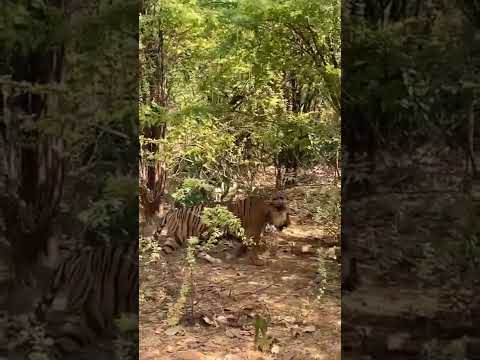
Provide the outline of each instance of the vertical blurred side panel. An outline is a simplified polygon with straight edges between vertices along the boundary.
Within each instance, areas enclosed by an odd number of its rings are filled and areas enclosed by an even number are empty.
[[[433,358],[478,358],[479,331],[474,327],[479,315],[479,239],[480,185],[478,171],[480,133],[477,125],[480,64],[478,54],[480,47],[478,32],[480,8],[474,1],[355,1],[344,1],[342,11],[342,332],[342,359],[377,358],[406,359]]]
[[[0,46],[1,51],[0,70],[0,238],[1,260],[0,267],[2,348],[8,346],[8,355],[15,358],[42,356],[53,359],[74,357],[83,352],[92,358],[109,357],[120,354],[138,357],[138,165],[139,158],[138,115],[138,22],[139,4],[135,1],[84,1],[45,0],[24,2],[7,1],[2,4]]]

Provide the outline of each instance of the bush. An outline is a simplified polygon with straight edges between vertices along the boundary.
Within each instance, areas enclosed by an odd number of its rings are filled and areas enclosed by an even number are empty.
[[[170,326],[175,326],[180,322],[186,310],[190,310],[192,318],[193,316],[193,310],[195,302],[193,297],[195,293],[194,288],[196,283],[195,278],[196,255],[200,252],[207,252],[216,246],[221,239],[228,233],[240,239],[244,244],[248,244],[248,240],[245,235],[244,230],[239,219],[223,206],[217,206],[212,208],[205,208],[202,215],[202,222],[208,225],[209,230],[208,235],[206,241],[202,241],[197,237],[192,237],[188,239],[186,253],[186,265],[182,274],[184,274],[178,297],[173,305],[169,310],[167,316],[167,321]]]
[[[176,206],[189,207],[203,203],[210,203],[213,201],[214,197],[213,193],[214,189],[211,185],[200,179],[190,178],[186,178],[183,182],[181,186],[172,194]]]
[[[246,245],[250,245],[251,241],[246,236],[240,220],[225,207],[221,206],[215,206],[217,207],[204,209],[202,216],[202,220],[208,227],[211,231],[208,242],[211,243],[216,241],[227,233],[232,235],[239,239]]]
[[[138,237],[138,183],[136,179],[125,176],[118,178],[109,178],[106,182],[99,199],[92,204],[92,206],[82,212],[78,216],[79,220],[84,224],[89,240],[109,242],[112,238],[118,241],[128,240]]]
[[[340,192],[337,186],[330,186],[326,190],[319,194],[317,200],[321,205],[316,206],[314,211],[313,218],[314,222],[325,227],[329,233],[338,234],[340,227],[341,215]]]

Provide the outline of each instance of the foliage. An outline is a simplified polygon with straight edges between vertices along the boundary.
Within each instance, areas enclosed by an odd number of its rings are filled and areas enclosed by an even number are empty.
[[[58,189],[48,189],[49,185],[57,175],[46,170],[38,171],[42,187],[37,189],[34,196],[40,199],[38,212],[50,205],[45,194],[53,192],[62,194],[61,205],[61,230],[78,242],[82,241],[78,228],[87,226],[87,230],[100,238],[119,239],[136,238],[136,187],[138,148],[138,126],[136,122],[137,86],[137,10],[134,1],[88,3],[79,10],[73,3],[62,4],[52,1],[4,2],[5,11],[0,15],[1,41],[0,80],[4,102],[2,110],[2,155],[6,146],[16,154],[30,153],[29,167],[36,168],[31,173],[15,170],[22,181],[33,183],[38,180],[35,171],[41,169],[38,159],[44,157],[32,144],[38,143],[62,153],[62,159],[52,161],[62,163],[65,179],[58,182]],[[118,185],[112,183],[116,176],[131,184],[123,195],[110,191]],[[42,105],[31,107],[40,96]],[[11,157],[12,165],[23,164]],[[34,236],[36,243],[42,242],[41,236]],[[28,247],[35,249],[36,244],[32,242]],[[13,119],[7,126],[6,117]],[[16,134],[13,138],[4,134]],[[55,221],[54,213],[49,220]]]
[[[187,241],[186,260],[187,264],[184,273],[182,284],[180,288],[179,295],[174,304],[169,310],[167,316],[167,321],[169,326],[176,326],[180,321],[189,298],[190,297],[191,310],[193,313],[193,304],[194,300],[192,295],[195,284],[194,277],[194,269],[196,260],[195,257],[197,246],[200,242],[198,238],[192,237]]]
[[[313,214],[313,219],[318,225],[322,225],[327,232],[332,235],[337,235],[340,228],[341,216],[341,199],[339,190],[337,185],[331,185],[325,188],[322,192],[316,192],[315,206]]]
[[[99,199],[91,203],[91,206],[78,214],[78,218],[84,225],[87,232],[95,239],[102,241],[113,241],[129,240],[133,237],[138,237],[138,196],[137,198],[138,183],[129,177],[112,177],[107,179]]]
[[[203,203],[208,203],[213,201],[213,187],[204,181],[198,179],[192,178],[186,178],[183,182],[172,195],[172,196],[175,201],[175,205],[178,206],[191,207]]]
[[[479,64],[474,56],[479,50],[479,42],[472,37],[472,28],[453,3],[445,3],[431,16],[414,16],[396,21],[387,22],[381,26],[375,26],[366,21],[349,22],[345,24],[345,41],[343,45],[344,69],[346,80],[344,84],[345,100],[344,104],[346,129],[363,129],[352,134],[360,139],[365,133],[366,129],[371,129],[376,142],[387,148],[397,149],[401,146],[434,142],[458,148],[466,143],[466,122],[469,111],[471,92],[477,94],[479,85],[471,80]],[[459,67],[451,66],[460,58],[465,60],[464,66]]]
[[[456,199],[451,205],[445,206],[438,211],[439,221],[443,221],[453,226],[449,229],[449,241],[441,242],[427,242],[420,245],[420,252],[423,259],[416,266],[421,281],[420,285],[432,284],[439,279],[449,279],[447,282],[448,286],[454,289],[463,285],[465,281],[468,283],[474,281],[480,268],[480,228],[475,219],[475,207],[474,202],[470,199],[461,197]],[[444,280],[437,284],[438,285],[445,285]],[[456,297],[452,295],[450,300]]]
[[[40,323],[34,319],[30,314],[20,316],[18,315],[9,317],[8,330],[10,337],[9,349],[13,352],[23,349],[28,349],[30,352],[29,356],[40,360],[45,359],[49,359],[51,355],[54,343],[52,339],[48,337],[45,323]]]
[[[255,348],[263,352],[268,352],[271,348],[273,340],[272,336],[268,333],[268,329],[270,321],[258,315],[256,315],[254,320],[255,334],[254,340]]]
[[[138,345],[139,341],[138,336],[138,314],[122,314],[119,318],[115,319],[116,331],[116,335],[113,343],[115,355],[117,359],[127,359],[131,358],[133,354],[138,353]]]
[[[150,238],[140,237],[139,246],[139,264],[144,267],[159,260],[160,258],[160,252],[161,250],[158,242],[154,241]]]
[[[232,214],[228,209],[222,206],[217,206],[213,208],[204,208],[201,219],[208,227],[208,237],[202,241],[197,237],[192,237],[187,241],[186,258],[185,256],[186,264],[182,284],[180,288],[179,295],[174,304],[169,310],[167,317],[169,326],[174,326],[179,323],[189,300],[191,315],[193,316],[193,307],[195,302],[193,297],[195,285],[195,276],[196,255],[199,253],[206,253],[216,246],[221,239],[228,233],[237,238],[246,244],[252,244],[245,236],[244,230],[239,219]]]
[[[328,274],[325,261],[324,256],[319,250],[318,252],[317,256],[318,266],[317,271],[318,293],[318,298],[322,297],[325,293],[327,285],[328,279]]]
[[[251,190],[254,177],[262,165],[309,167],[319,164],[334,166],[339,143],[340,43],[340,2],[328,0],[312,3],[308,1],[236,1],[229,4],[204,2],[186,2],[175,0],[161,5],[154,1],[147,1],[140,17],[141,104],[140,109],[141,129],[166,123],[167,131],[158,153],[144,153],[143,157],[165,162],[173,182],[181,183],[183,179],[191,177],[202,179],[216,186],[226,184],[227,188],[234,183]],[[162,104],[151,94],[156,91],[162,92]],[[157,141],[145,132],[142,142]],[[159,89],[152,91],[152,78],[159,84]],[[160,64],[156,54],[162,53]]]
[[[202,215],[202,220],[208,227],[211,231],[207,244],[216,243],[218,239],[227,234],[233,236],[246,245],[252,245],[252,240],[246,237],[244,228],[242,226],[240,219],[233,215],[225,206],[216,206],[213,208],[205,208]],[[203,245],[208,246],[204,250],[208,250],[209,245]]]
[[[168,172],[168,190],[179,207],[211,202],[212,188],[221,189],[225,197],[232,188],[250,192],[254,190],[256,177],[263,168],[275,166],[278,174],[320,166],[337,167],[337,156],[340,143],[340,80],[341,76],[340,1],[276,0],[191,1],[173,0],[167,2],[143,1],[140,17],[140,75],[139,104],[141,157],[144,162],[160,162]],[[179,296],[169,315],[169,323],[172,327],[179,322],[190,298],[190,307],[193,312],[195,254],[213,249],[228,233],[248,246],[259,245],[246,238],[241,222],[224,207],[205,208],[201,219],[211,229],[199,239],[190,239],[186,257],[187,265]]]
[[[193,177],[204,179],[210,183],[218,185],[240,174],[244,163],[241,157],[242,148],[237,146],[234,135],[230,134],[226,128],[216,123],[213,118],[212,120],[185,117],[181,122],[170,130],[164,144],[164,151],[162,154],[170,172],[177,175],[180,179],[188,177]],[[194,138],[190,134],[195,134]]]

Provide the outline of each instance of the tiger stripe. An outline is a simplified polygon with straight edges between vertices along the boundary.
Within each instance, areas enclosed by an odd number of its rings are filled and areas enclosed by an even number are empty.
[[[252,237],[257,244],[265,230],[267,224],[274,225],[277,229],[281,230],[290,224],[286,200],[283,195],[276,194],[271,201],[267,201],[261,198],[252,196],[225,204],[228,210],[234,215],[239,218],[244,229],[247,237]],[[164,252],[169,253],[179,247],[184,246],[189,238],[193,236],[199,237],[202,241],[202,235],[208,231],[208,227],[202,223],[201,218],[205,205],[198,205],[193,207],[177,208],[169,210],[160,221],[159,232],[166,228],[166,232],[167,238],[163,245]]]
[[[201,216],[205,205],[197,205],[197,206],[181,208],[171,209],[164,215],[159,225],[159,231],[166,227],[167,231],[168,237],[163,246],[163,250],[168,253],[180,247],[185,245],[187,240],[193,236],[199,237],[209,229],[201,220]]]
[[[61,358],[84,347],[97,337],[110,332],[113,328],[114,320],[122,314],[138,314],[139,307],[138,300],[139,285],[138,266],[138,242],[131,242],[127,245],[115,246],[105,246],[81,251],[73,254],[60,263],[54,273],[49,290],[43,297],[35,312],[39,319],[46,322],[49,329],[49,335],[55,340],[54,351]]]

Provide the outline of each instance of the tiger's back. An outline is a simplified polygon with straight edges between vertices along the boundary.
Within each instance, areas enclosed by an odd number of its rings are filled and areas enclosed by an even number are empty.
[[[276,193],[272,198],[268,200],[258,197],[251,196],[244,199],[233,201],[226,204],[227,209],[240,219],[242,225],[245,231],[246,236],[252,238],[257,244],[260,239],[268,223],[274,226],[281,231],[290,224],[289,213],[285,196],[280,193]],[[193,236],[201,238],[203,234],[208,233],[208,227],[200,220],[205,205],[199,205],[191,207],[172,209],[167,212],[160,223],[160,229],[166,228],[164,234],[167,238],[163,245],[163,250],[168,254],[180,246],[184,246],[189,238]]]
[[[169,253],[181,246],[185,246],[188,239],[192,237],[199,237],[208,230],[207,226],[201,221],[201,216],[205,205],[199,205],[191,207],[177,208],[170,209],[163,217],[160,222],[159,226],[159,230],[166,229],[165,235],[168,236],[163,245],[163,250],[168,253]]]
[[[127,245],[113,247],[107,246],[76,252],[63,260],[56,269],[49,289],[36,309],[36,316],[47,324],[50,336],[55,340],[54,353],[60,358],[85,347],[100,336],[108,335],[113,330],[114,320],[123,314],[138,314],[138,293],[139,289],[138,266],[138,246],[136,242],[132,242]]]

